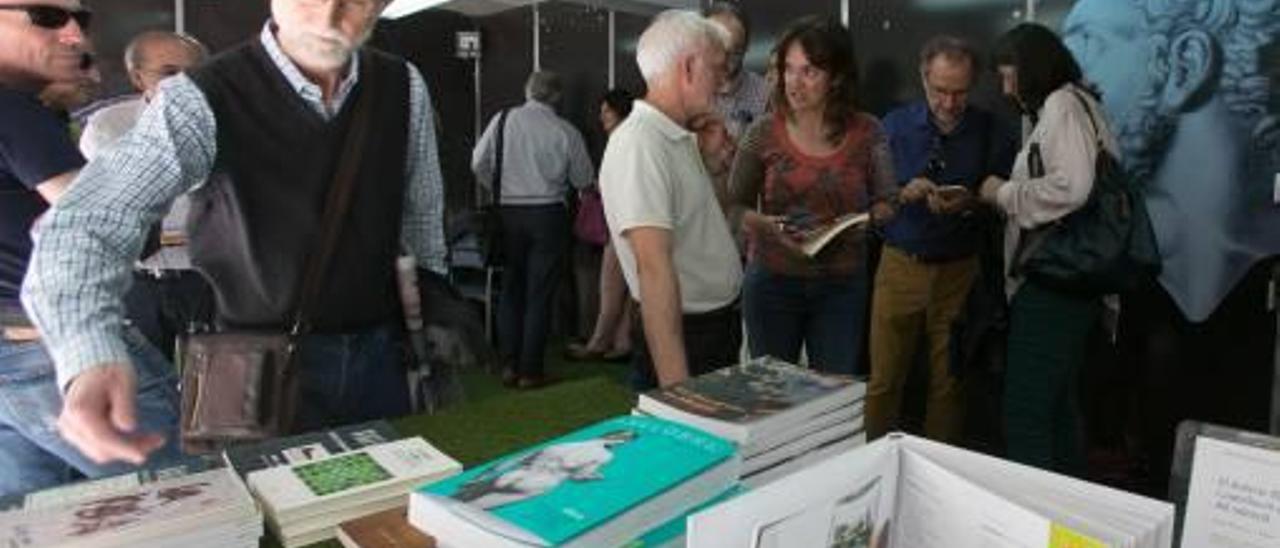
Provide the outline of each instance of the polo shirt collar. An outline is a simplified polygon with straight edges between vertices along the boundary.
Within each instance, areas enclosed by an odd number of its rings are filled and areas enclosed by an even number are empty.
[[[677,124],[662,112],[643,100],[636,100],[633,104],[632,117],[639,116],[641,120],[650,124],[666,137],[671,140],[677,140],[693,138],[694,134],[683,127]]]

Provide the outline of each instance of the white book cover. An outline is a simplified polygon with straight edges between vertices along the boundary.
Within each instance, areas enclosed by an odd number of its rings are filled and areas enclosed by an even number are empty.
[[[241,479],[228,468],[218,468],[199,473],[137,485],[123,491],[104,493],[100,497],[80,500],[63,506],[0,514],[0,545],[13,548],[24,547],[76,546],[81,547],[151,545],[163,544],[174,538],[207,538],[205,534],[221,527],[233,534],[255,524],[260,534],[261,514]]]
[[[1182,546],[1213,546],[1238,547],[1280,546],[1280,451],[1267,449],[1200,436],[1195,441],[1193,465],[1182,535]]]
[[[396,495],[388,490],[400,488],[405,496],[415,486],[453,476],[462,470],[459,463],[418,436],[366,447],[346,453],[288,466],[279,466],[248,474],[248,484],[274,518],[323,514],[348,505],[354,505]]]
[[[1169,504],[911,436],[894,434],[753,489],[737,498],[692,516],[687,527],[689,548],[730,548],[807,546],[901,548],[1010,547],[1091,548],[1108,547],[1164,548],[1172,545],[1173,507]]]

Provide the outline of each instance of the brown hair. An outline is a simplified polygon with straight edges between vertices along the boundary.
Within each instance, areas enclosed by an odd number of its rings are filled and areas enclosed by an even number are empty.
[[[799,45],[812,65],[826,72],[830,77],[830,88],[825,98],[824,121],[828,129],[827,139],[835,144],[840,141],[852,116],[857,112],[856,96],[855,92],[858,81],[855,57],[850,36],[846,28],[834,19],[818,16],[809,16],[797,20],[786,30],[772,53],[773,61],[779,73],[771,96],[775,107],[787,117],[793,116],[786,98],[785,79],[785,59],[788,51],[793,44]]]

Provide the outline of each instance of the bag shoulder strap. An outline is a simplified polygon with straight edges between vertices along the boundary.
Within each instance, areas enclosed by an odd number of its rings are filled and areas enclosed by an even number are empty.
[[[341,148],[343,152],[329,186],[322,215],[320,236],[308,255],[290,335],[295,337],[308,331],[310,315],[316,302],[349,210],[354,182],[370,128],[373,124],[371,111],[377,95],[377,76],[380,70],[373,65],[374,61],[368,53],[362,50],[358,54],[363,56],[361,66],[370,68],[360,74],[359,95],[354,108],[352,121]]]
[[[491,189],[493,194],[493,206],[501,206],[502,182],[502,176],[504,160],[504,142],[505,126],[509,109],[503,109],[500,113],[497,127],[495,168],[491,185]]]
[[[1086,99],[1081,95],[1079,90],[1073,84],[1069,91],[1083,107],[1088,118],[1097,144],[1100,152],[1104,150],[1102,136],[1096,120],[1094,110]]]

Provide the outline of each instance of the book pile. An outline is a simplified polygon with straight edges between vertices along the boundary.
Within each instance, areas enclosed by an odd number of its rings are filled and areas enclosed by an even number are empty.
[[[395,508],[344,522],[337,528],[337,538],[344,548],[435,548],[434,540],[409,523],[407,515],[407,506],[400,506]]]
[[[689,517],[687,528],[688,548],[786,548],[799,546],[932,548],[1008,546],[1059,548],[1100,548],[1104,547],[1165,548],[1171,546],[1174,522],[1174,505],[908,435],[890,434]]]
[[[75,546],[84,548],[115,546],[166,546],[187,548],[218,547],[257,547],[263,531],[262,515],[242,480],[230,469],[215,461],[199,459],[161,470],[145,471],[80,483],[6,499],[7,511],[0,513],[0,546],[15,547]]]
[[[691,427],[651,417],[627,416],[611,419],[481,465],[456,477],[417,489],[409,498],[409,522],[431,536],[439,547],[507,547],[552,546],[583,547],[665,545],[682,533],[683,516],[735,488],[741,465],[732,443]],[[637,541],[650,532],[655,533],[647,539]]]
[[[758,486],[864,443],[863,408],[867,385],[851,378],[826,374],[768,357],[763,357],[700,376],[668,388],[651,391],[640,396],[635,412],[689,425],[735,442],[743,459],[743,483],[748,486]]]
[[[461,469],[461,465],[418,436],[364,447],[307,461],[248,472],[247,482],[254,495],[262,502],[271,530],[286,548],[310,544],[335,537],[339,523],[407,504],[405,495],[418,486],[457,474]]]

